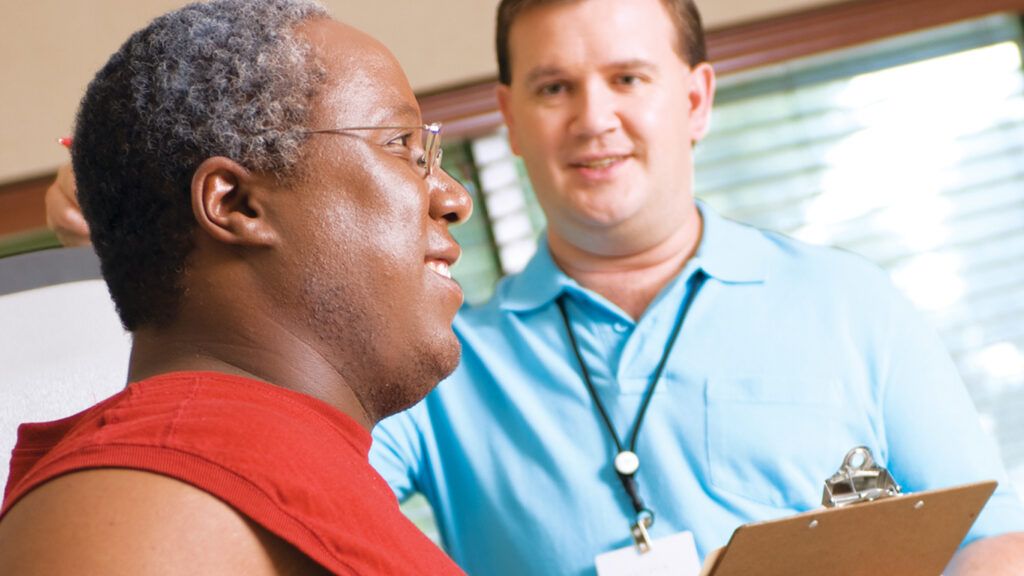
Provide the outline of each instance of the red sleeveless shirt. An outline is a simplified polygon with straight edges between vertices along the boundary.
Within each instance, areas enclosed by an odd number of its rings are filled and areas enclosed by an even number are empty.
[[[185,372],[168,374],[130,384],[125,390],[81,413],[56,422],[20,425],[0,518],[25,494],[47,481],[70,472],[92,468],[127,468],[148,471],[175,478],[216,496],[336,574],[462,574],[458,567],[403,515],[390,488],[368,463],[371,435],[343,413],[314,398],[263,382],[223,374]]]

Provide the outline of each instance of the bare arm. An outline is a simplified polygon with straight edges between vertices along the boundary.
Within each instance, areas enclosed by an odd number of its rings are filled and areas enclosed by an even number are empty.
[[[274,576],[289,574],[326,574],[325,570],[290,545],[261,528],[218,499],[185,483],[163,476],[133,470],[103,469],[75,473],[52,480],[25,496],[0,522],[0,573],[25,575],[126,574],[190,575],[194,574]]]
[[[965,547],[956,554],[944,573],[945,576],[1018,576],[1024,573],[1024,532],[1017,532],[981,539]]]

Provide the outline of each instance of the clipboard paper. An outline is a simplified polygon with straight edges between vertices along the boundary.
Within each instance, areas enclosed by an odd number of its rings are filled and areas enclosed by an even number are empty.
[[[876,576],[888,575],[911,576],[940,576],[995,488],[995,480],[947,488],[900,495],[865,503],[816,510],[777,520],[746,524],[736,529],[727,545],[719,554],[708,576],[784,576],[809,575]]]

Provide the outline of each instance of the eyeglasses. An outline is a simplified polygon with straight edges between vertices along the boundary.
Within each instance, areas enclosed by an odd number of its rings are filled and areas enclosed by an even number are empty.
[[[443,153],[440,134],[442,127],[441,123],[436,122],[419,126],[364,126],[314,130],[305,131],[309,134],[337,134],[348,135],[347,132],[358,131],[381,130],[422,130],[423,153],[419,157],[413,156],[416,167],[423,172],[423,178],[427,177],[440,165]]]

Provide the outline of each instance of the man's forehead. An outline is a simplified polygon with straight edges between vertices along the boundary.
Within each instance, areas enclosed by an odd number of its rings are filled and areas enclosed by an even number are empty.
[[[566,2],[557,2],[530,7],[519,14],[510,29],[508,45],[514,75],[520,79],[557,75],[575,67],[615,70],[653,66],[667,54],[672,54],[684,61],[678,51],[678,32],[661,0],[648,0],[636,3],[618,4],[616,0],[577,0]]]
[[[313,50],[313,56],[323,68],[325,73],[324,83],[319,92],[319,109],[315,115],[322,117],[321,121],[337,121],[361,124],[403,121],[409,123],[417,123],[420,114],[416,100],[406,77],[393,55],[378,41],[359,30],[340,22],[330,20],[309,23],[298,30],[307,38]]]

